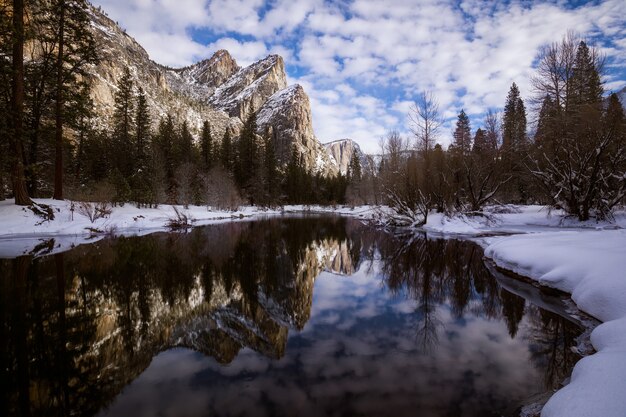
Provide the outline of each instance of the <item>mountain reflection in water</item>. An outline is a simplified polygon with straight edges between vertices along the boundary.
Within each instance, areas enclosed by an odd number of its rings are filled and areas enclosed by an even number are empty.
[[[565,319],[541,309],[504,290],[484,266],[480,247],[468,242],[415,236],[405,238],[376,231],[353,220],[336,217],[274,219],[197,228],[186,234],[157,233],[149,236],[109,239],[48,257],[0,260],[1,416],[109,415],[113,416],[298,415],[491,416],[511,411],[524,398],[559,386],[579,357],[569,351],[580,329]]]

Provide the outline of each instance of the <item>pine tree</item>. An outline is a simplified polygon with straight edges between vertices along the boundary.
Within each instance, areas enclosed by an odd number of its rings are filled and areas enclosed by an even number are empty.
[[[229,129],[226,128],[222,141],[220,151],[220,162],[223,168],[232,174],[233,166],[233,158],[232,143]]]
[[[126,67],[122,76],[118,82],[117,86],[117,90],[114,96],[113,131],[112,143],[114,144],[116,156],[114,157],[115,165],[121,175],[125,177],[132,175],[134,163],[135,149],[133,135],[135,131],[134,108],[135,102],[133,88],[133,82],[130,70]]]
[[[201,157],[203,168],[207,172],[211,169],[213,165],[214,151],[214,144],[212,136],[211,129],[209,122],[205,121],[203,124],[201,134]]]
[[[136,102],[135,125],[135,141],[136,149],[135,154],[138,167],[145,168],[148,151],[149,139],[151,135],[150,130],[150,115],[146,96],[142,88],[139,86]]]
[[[259,150],[256,135],[257,126],[256,119],[256,113],[252,111],[245,122],[238,141],[238,149],[235,167],[235,179],[239,187],[246,190],[250,197],[252,190],[259,184],[255,184],[254,178],[258,178],[260,165]]]
[[[24,90],[24,62],[23,58],[24,42],[24,5],[23,0],[13,0],[13,28],[12,69],[11,86],[12,84],[11,107],[11,124],[12,130],[9,135],[10,147],[14,152],[12,164],[12,181],[15,204],[20,205],[26,205],[33,204],[27,193],[24,171],[22,147],[23,145],[23,112]]]
[[[306,173],[302,166],[299,153],[295,145],[292,148],[291,156],[286,168],[285,179],[285,194],[289,203],[295,204],[299,204],[305,201],[304,176]]]
[[[88,3],[84,0],[57,0],[54,4],[54,14],[57,18],[56,24],[57,34],[56,86],[55,107],[55,174],[54,199],[63,199],[63,131],[72,110],[67,108],[72,101],[68,100],[69,92],[87,88],[85,82],[86,74],[85,70],[88,64],[93,64],[97,62],[95,40],[90,29],[90,20],[87,13]]]
[[[359,156],[356,151],[353,151],[351,157],[349,165],[350,179],[353,182],[357,182],[361,181],[362,175],[362,171],[361,164]]]
[[[503,141],[502,148],[503,174],[511,176],[511,181],[502,188],[506,199],[524,203],[528,198],[528,194],[526,176],[527,171],[524,165],[524,157],[527,152],[527,136],[526,129],[527,127],[525,107],[517,85],[513,82],[507,96],[503,116]]]
[[[176,155],[175,159],[176,161],[176,165],[193,162],[195,159],[194,152],[193,137],[190,131],[188,124],[186,120],[184,120],[181,126],[178,136],[177,146],[175,151]]]
[[[480,128],[478,128],[475,134],[473,143],[472,152],[476,154],[482,154],[488,151],[490,147],[487,141],[487,137],[485,131]]]
[[[601,81],[596,62],[592,54],[587,45],[584,41],[580,41],[576,53],[573,74],[571,82],[571,101],[574,107],[585,105],[601,107],[603,90]]]
[[[456,128],[453,134],[453,143],[454,147],[459,153],[463,155],[469,153],[471,146],[471,130],[469,118],[462,109],[458,116],[458,119],[456,124]]]
[[[268,134],[264,141],[264,184],[268,202],[270,205],[275,203],[277,199],[279,190],[279,182],[277,166],[277,162],[274,144],[272,139]]]
[[[155,193],[151,186],[154,173],[151,172],[152,165],[149,160],[150,151],[149,148],[149,140],[151,136],[150,127],[150,116],[146,96],[142,88],[140,86],[136,99],[135,126],[135,168],[131,182],[132,188],[132,197],[139,207],[153,202]]]
[[[503,148],[507,151],[511,151],[516,152],[522,150],[526,142],[526,129],[527,127],[525,107],[517,85],[513,83],[509,91],[504,108],[503,123]]]
[[[158,167],[164,170],[163,176],[165,181],[165,192],[169,201],[174,201],[175,187],[175,164],[174,145],[176,134],[174,122],[172,116],[168,115],[167,117],[161,119],[155,136],[153,142],[154,142],[153,149],[154,147],[155,158],[158,163]]]
[[[553,126],[556,114],[556,109],[555,104],[550,95],[546,95],[542,103],[538,118],[536,131],[534,136],[535,144],[541,146],[547,144],[550,139],[550,137],[554,130],[554,126]]]
[[[600,72],[602,68],[602,58],[596,48],[589,48],[585,42],[578,42],[569,35],[563,42],[548,49],[540,58],[538,74],[532,82],[542,94],[543,106],[539,121],[532,173],[544,192],[548,201],[584,222],[592,216],[606,218],[619,200],[623,198],[623,172],[620,167],[626,151],[620,136],[616,135],[610,123],[606,123],[608,110],[604,111],[602,104],[602,86]],[[552,100],[545,99],[547,94]]]

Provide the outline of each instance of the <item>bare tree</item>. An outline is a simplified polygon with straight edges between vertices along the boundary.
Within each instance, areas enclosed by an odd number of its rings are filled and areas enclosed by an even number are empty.
[[[570,94],[571,81],[574,73],[574,66],[575,62],[576,48],[579,38],[575,33],[570,31],[564,37],[561,42],[556,42],[543,46],[539,53],[539,61],[536,73],[531,79],[532,86],[537,94],[536,100],[537,104],[541,104],[547,93],[555,102],[557,107],[562,107],[567,110],[568,98]]]
[[[202,176],[204,201],[208,208],[214,208],[224,210],[236,210],[242,204],[242,200],[237,190],[236,184],[226,170],[219,166],[215,166],[208,173]]]
[[[485,117],[484,123],[484,127],[486,142],[489,148],[494,151],[498,149],[501,143],[501,117],[499,113],[489,109]]]
[[[408,117],[411,131],[416,139],[416,147],[420,152],[425,153],[432,150],[435,144],[438,134],[439,129],[442,123],[441,116],[439,112],[439,104],[431,91],[423,91],[418,97],[417,101],[411,106]]]
[[[616,97],[611,99],[612,103],[605,109],[603,105],[601,75],[605,59],[596,47],[589,48],[584,41],[580,41],[569,33],[560,44],[553,44],[543,50],[539,57],[539,67],[533,83],[537,97],[542,99],[544,104],[538,122],[541,127],[541,140],[536,143],[535,151],[529,164],[531,171],[552,204],[583,221],[594,215],[600,218],[610,216],[613,207],[623,198],[626,185],[624,178],[626,154],[622,124],[623,110]]]

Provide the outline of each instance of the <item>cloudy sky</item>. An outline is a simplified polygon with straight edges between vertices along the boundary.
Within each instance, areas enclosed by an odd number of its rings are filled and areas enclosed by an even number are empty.
[[[440,134],[440,142],[448,144],[455,116],[462,107],[472,117],[473,128],[479,128],[484,111],[501,108],[511,83],[516,81],[525,99],[532,95],[529,81],[538,50],[544,44],[560,40],[568,30],[574,30],[604,50],[609,63],[605,77],[607,91],[626,87],[626,16],[624,0],[591,1],[531,1],[358,0],[93,0],[145,47],[154,61],[171,66],[183,66],[211,56],[217,49],[227,49],[243,67],[274,52],[284,56],[290,83],[300,83],[311,97],[315,133],[322,142],[345,137],[356,139],[367,152],[376,152],[379,138],[391,129],[407,131],[407,111],[421,90],[433,91],[447,122]]]

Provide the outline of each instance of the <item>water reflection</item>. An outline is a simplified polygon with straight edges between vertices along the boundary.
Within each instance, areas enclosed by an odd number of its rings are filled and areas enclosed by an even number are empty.
[[[0,403],[2,415],[201,415],[211,414],[226,415],[416,415],[497,415],[525,397],[559,385],[578,358],[569,349],[579,329],[560,317],[541,309],[502,289],[483,264],[481,249],[471,243],[454,240],[434,240],[421,236],[407,238],[385,234],[344,218],[279,219],[199,228],[187,234],[167,234],[113,239],[43,258],[24,257],[0,261],[0,335],[2,339]]]

